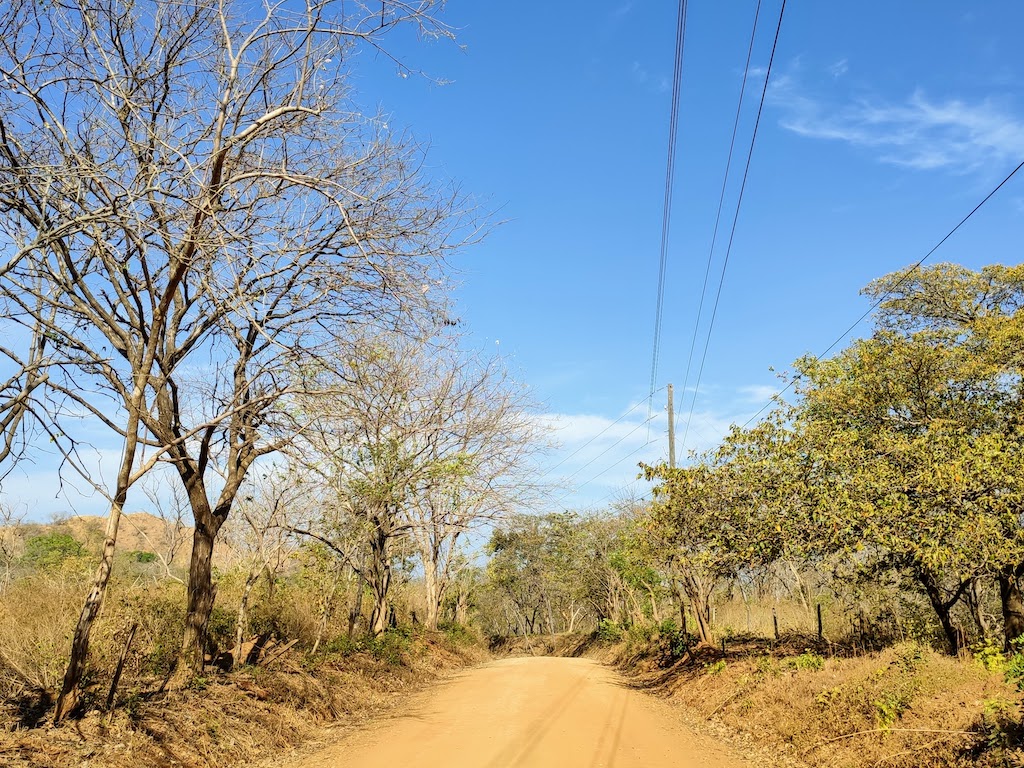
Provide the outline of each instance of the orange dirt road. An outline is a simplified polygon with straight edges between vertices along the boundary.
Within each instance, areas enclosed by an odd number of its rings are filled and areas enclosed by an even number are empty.
[[[332,746],[288,764],[293,768],[379,768],[383,766],[414,766],[418,768],[722,768],[740,768],[747,764],[730,755],[727,749],[686,729],[668,704],[653,697],[629,688],[617,674],[599,663],[584,659],[532,657],[500,660],[460,673],[444,684],[414,698],[406,712],[349,735]]]

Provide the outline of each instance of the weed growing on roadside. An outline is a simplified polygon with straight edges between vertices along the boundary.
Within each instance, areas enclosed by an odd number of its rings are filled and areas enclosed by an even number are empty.
[[[719,674],[725,670],[727,665],[725,660],[722,659],[715,662],[706,664],[704,666],[704,673],[710,675],[715,675]]]

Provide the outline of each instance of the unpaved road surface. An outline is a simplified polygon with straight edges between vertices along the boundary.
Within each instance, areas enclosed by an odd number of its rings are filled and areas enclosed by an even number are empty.
[[[587,659],[534,657],[501,660],[460,673],[444,684],[414,698],[404,712],[359,731],[318,752],[288,763],[289,768],[350,768],[408,766],[419,768],[714,768],[742,768],[747,764],[730,755],[728,749],[686,729],[668,704],[629,687],[613,670]]]

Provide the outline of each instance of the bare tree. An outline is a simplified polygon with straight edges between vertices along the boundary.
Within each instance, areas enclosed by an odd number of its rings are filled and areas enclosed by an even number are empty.
[[[327,2],[256,7],[211,0],[45,4],[16,0],[0,11],[0,209],[12,256],[0,269],[0,295],[13,326],[39,329],[51,352],[49,366],[28,360],[33,372],[45,368],[45,396],[33,395],[62,438],[74,440],[59,418],[68,409],[88,413],[124,441],[119,471],[107,495],[111,501],[103,558],[78,626],[55,719],[68,712],[83,668],[90,630],[110,576],[118,524],[129,489],[156,461],[169,461],[184,487],[195,522],[183,648],[188,671],[202,670],[206,629],[214,598],[211,562],[214,542],[254,461],[280,448],[303,426],[292,421],[287,399],[307,390],[325,355],[354,326],[404,327],[419,313],[432,317],[443,290],[442,258],[472,233],[452,190],[437,190],[422,179],[420,150],[374,118],[364,118],[348,98],[343,62],[357,42],[380,47],[382,37],[398,24],[411,23],[428,35],[450,34],[430,17],[435,1],[387,2],[373,9]]]
[[[191,534],[190,528],[185,521],[189,515],[188,502],[181,487],[167,482],[165,478],[153,473],[142,483],[143,489],[155,514],[160,520],[163,528],[159,541],[152,541],[144,531],[140,529],[163,568],[163,577],[181,583],[185,582],[175,573],[174,564],[183,555],[183,550]],[[157,482],[146,482],[152,478]]]
[[[244,662],[241,653],[249,625],[249,606],[252,593],[261,576],[265,575],[269,583],[273,582],[284,566],[294,546],[289,525],[289,513],[294,513],[293,507],[300,505],[306,490],[293,473],[271,470],[252,485],[251,494],[246,494],[239,506],[235,535],[231,537],[232,548],[248,554],[246,574],[236,618],[235,642],[232,654],[233,663]]]
[[[443,601],[459,568],[468,565],[458,549],[465,533],[493,523],[537,500],[541,490],[534,478],[534,460],[544,448],[544,435],[524,388],[510,378],[499,357],[483,361],[451,352],[433,356],[422,373],[424,392],[431,404],[423,429],[428,447],[431,470],[424,476],[406,508],[412,540],[423,565],[427,628],[436,629]]]
[[[15,563],[21,553],[22,539],[21,527],[24,519],[24,514],[20,514],[6,503],[0,502],[0,592],[6,589],[11,581]]]
[[[508,377],[498,358],[482,363],[459,353],[451,339],[411,340],[393,336],[364,341],[348,362],[336,396],[319,398],[308,404],[320,414],[305,454],[333,490],[334,499],[321,508],[329,513],[303,532],[315,534],[346,560],[364,579],[373,596],[370,625],[375,634],[385,628],[395,558],[411,545],[423,563],[428,626],[436,629],[440,607],[459,562],[459,539],[474,527],[497,518],[530,497],[534,486],[527,477],[528,460],[540,445],[536,420],[531,417],[524,392]],[[362,534],[344,545],[337,541],[337,531]]]

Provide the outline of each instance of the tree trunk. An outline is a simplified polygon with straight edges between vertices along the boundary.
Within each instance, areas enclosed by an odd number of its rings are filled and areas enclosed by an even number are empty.
[[[465,626],[468,622],[468,612],[469,608],[468,599],[468,592],[463,588],[459,588],[458,597],[456,601],[454,619],[457,624]]]
[[[697,636],[700,642],[711,644],[712,639],[710,628],[709,609],[708,600],[703,596],[697,579],[691,574],[687,573],[682,577],[683,587],[689,598],[696,621]]]
[[[917,568],[917,574],[918,580],[923,586],[932,606],[935,611],[950,647],[951,654],[955,656],[959,653],[960,647],[959,636],[951,618],[951,610],[959,598],[959,594],[952,600],[944,600],[935,577],[931,572],[923,568]]]
[[[187,671],[195,675],[203,674],[207,640],[207,629],[215,600],[216,590],[212,576],[212,559],[216,533],[219,528],[212,516],[203,515],[203,520],[197,515],[189,574],[185,631],[182,646],[182,656]]]
[[[370,630],[374,636],[381,634],[388,627],[388,600],[392,576],[390,549],[390,535],[378,521],[376,533],[372,538],[370,552],[371,562],[369,570],[369,584],[374,599],[370,619]]]
[[[106,524],[103,551],[92,585],[84,603],[74,634],[68,663],[56,704],[53,723],[57,724],[73,709],[77,699],[77,690],[85,669],[92,626],[101,608],[112,570],[119,526],[130,483],[138,442],[137,434],[140,421],[136,411],[129,415],[126,440],[123,449],[115,493]],[[141,388],[137,386],[132,400],[136,405],[141,399]]]
[[[53,723],[57,724],[73,709],[77,701],[77,689],[85,668],[88,653],[91,629],[101,607],[112,569],[118,528],[123,509],[123,495],[119,502],[115,502],[108,517],[102,557],[91,587],[86,599],[75,630],[68,664],[57,701]]]
[[[356,593],[355,598],[349,610],[348,615],[347,637],[350,641],[354,635],[356,625],[362,614],[362,606],[364,594],[364,585],[362,579],[356,578]]]
[[[440,608],[443,597],[437,574],[437,562],[431,558],[423,557],[424,569],[424,587],[426,607],[426,613],[424,623],[425,627],[430,630],[436,630],[438,626]]]
[[[315,640],[310,653],[315,655],[326,633],[329,622],[334,610],[334,602],[339,582],[342,576],[342,568],[335,567],[332,571],[332,577],[329,588],[326,592],[322,602]]]
[[[1024,569],[1024,564],[1015,567],[1007,566],[1001,569],[998,575],[998,579],[1004,626],[1004,641],[1006,650],[1011,650],[1013,641],[1024,635],[1024,599],[1021,592],[1018,579]]]
[[[990,627],[982,612],[982,597],[979,592],[980,577],[976,577],[971,580],[971,584],[965,595],[969,610],[978,630],[980,638],[983,642],[987,639],[990,631]]]
[[[262,561],[251,566],[243,589],[236,618],[235,644],[232,654],[232,664],[237,667],[245,661],[239,657],[247,630],[249,598],[262,570]]]
[[[653,588],[650,584],[644,584],[649,594],[652,610],[652,617],[655,624],[660,625],[661,623],[660,613],[656,594]]]

